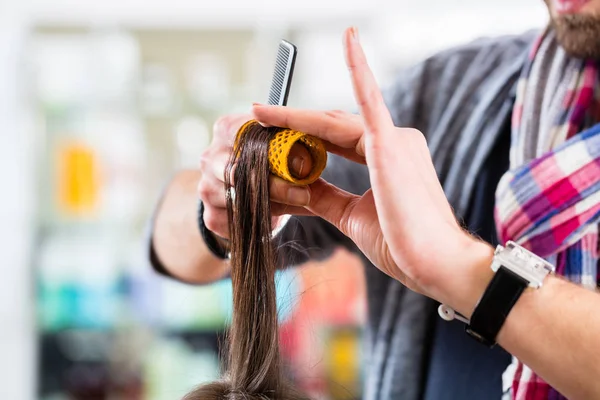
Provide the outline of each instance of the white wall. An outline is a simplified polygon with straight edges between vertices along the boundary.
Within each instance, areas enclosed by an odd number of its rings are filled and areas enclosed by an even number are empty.
[[[35,342],[33,320],[33,284],[29,261],[32,215],[32,202],[35,197],[33,191],[33,170],[34,166],[31,130],[27,126],[26,107],[22,90],[23,86],[19,80],[22,68],[20,51],[24,48],[27,27],[20,13],[0,8],[0,192],[0,355],[0,375],[1,379],[0,398],[4,399],[27,400],[34,398],[35,391],[34,378]]]
[[[294,88],[290,100],[290,105],[345,108],[352,107],[352,94],[345,70],[341,45],[341,35],[345,27],[352,25],[358,26],[371,65],[381,84],[389,83],[398,67],[413,63],[441,49],[456,45],[480,36],[518,33],[536,27],[541,27],[547,22],[547,14],[543,0],[514,0],[492,1],[470,0],[278,0],[222,0],[218,1],[200,0],[106,0],[94,2],[75,0],[31,0],[31,16],[37,22],[55,24],[118,25],[128,27],[242,27],[274,32],[278,29],[304,30],[297,43],[300,50]]]

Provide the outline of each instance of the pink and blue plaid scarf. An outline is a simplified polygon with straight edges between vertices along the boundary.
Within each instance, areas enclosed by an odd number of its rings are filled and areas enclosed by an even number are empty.
[[[517,97],[513,113],[512,138],[509,170],[500,181],[496,195],[496,223],[501,241],[514,240],[557,266],[557,273],[591,290],[598,286],[600,202],[600,93],[598,62],[571,58],[558,46],[553,30],[547,30],[535,43],[518,84]],[[505,390],[511,398],[529,400],[564,399],[561,395],[516,358],[503,376]]]

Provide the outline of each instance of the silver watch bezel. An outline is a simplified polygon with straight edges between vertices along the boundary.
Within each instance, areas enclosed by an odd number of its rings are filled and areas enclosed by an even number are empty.
[[[542,286],[543,282],[547,275],[555,272],[555,266],[514,242],[509,240],[505,246],[498,245],[495,251],[491,268],[495,273],[501,266],[508,269],[529,282],[529,287],[538,288]]]

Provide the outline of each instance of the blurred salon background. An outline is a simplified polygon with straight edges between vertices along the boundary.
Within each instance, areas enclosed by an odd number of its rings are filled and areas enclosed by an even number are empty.
[[[62,0],[18,1],[0,0],[0,304],[0,398],[9,400],[126,399],[178,399],[195,385],[218,377],[220,348],[231,313],[231,287],[227,280],[203,288],[184,285],[156,276],[146,263],[146,224],[166,181],[177,169],[195,167],[201,152],[210,144],[212,124],[220,114],[248,111],[251,102],[266,102],[278,41],[284,38],[297,44],[299,52],[289,106],[352,109],[353,97],[342,55],[341,34],[345,26],[357,25],[380,84],[388,84],[398,70],[436,51],[481,36],[508,34],[543,26],[546,16],[542,1],[408,0],[258,0],[108,0],[96,1]],[[361,326],[366,308],[362,269],[359,259],[342,251],[326,262],[282,272],[278,278],[282,344],[291,377],[316,399],[359,399],[361,395]]]

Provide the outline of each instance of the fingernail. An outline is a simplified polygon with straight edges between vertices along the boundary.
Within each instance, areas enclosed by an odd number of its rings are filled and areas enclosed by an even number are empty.
[[[255,102],[254,102],[251,104],[255,107],[259,107],[263,105],[263,104]]]
[[[352,37],[354,40],[358,42],[359,41],[359,37],[358,28],[354,27],[351,28]]]
[[[291,162],[292,172],[292,174],[296,175],[297,177],[304,178],[305,176],[303,169],[304,163],[304,158],[300,157],[294,157]]]
[[[310,198],[310,194],[307,188],[296,187],[292,187],[287,190],[288,203],[291,205],[301,206],[305,206],[309,204]]]

